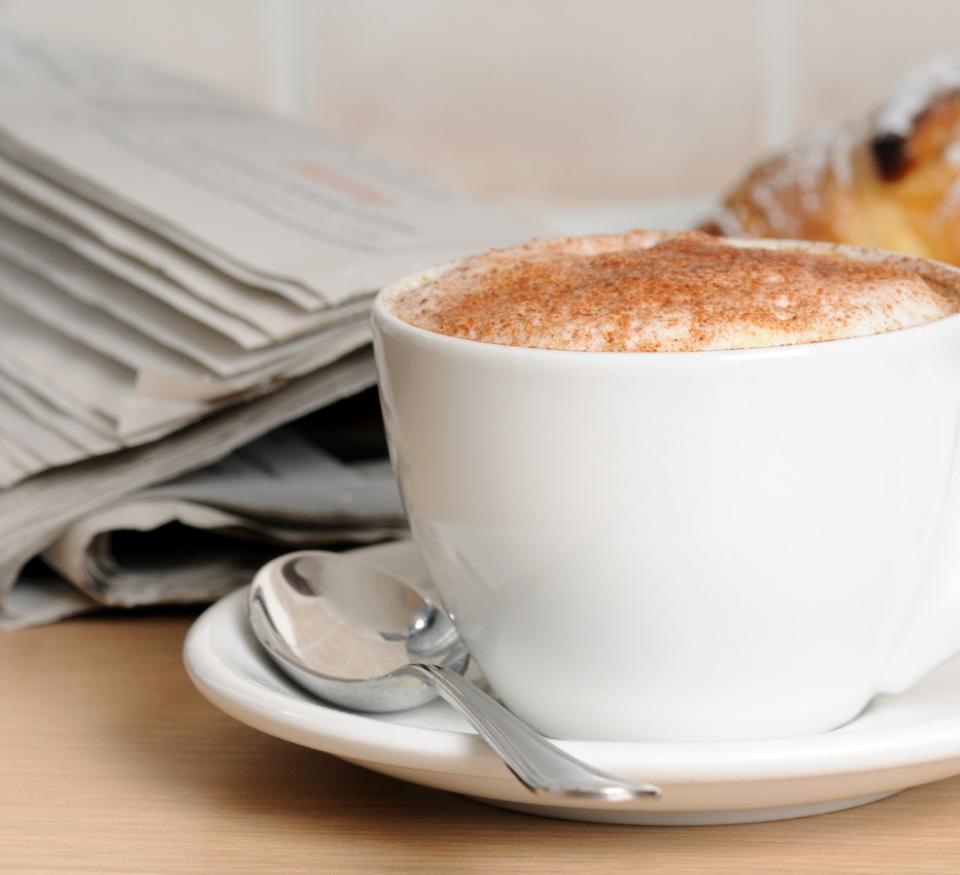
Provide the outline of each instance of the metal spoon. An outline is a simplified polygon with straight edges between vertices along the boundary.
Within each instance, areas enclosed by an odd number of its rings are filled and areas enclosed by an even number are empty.
[[[403,581],[386,572],[342,555],[320,551],[304,551],[275,559],[257,572],[248,597],[253,633],[278,665],[302,686],[332,704],[359,711],[382,712],[418,707],[438,695],[463,714],[527,789],[542,795],[613,801],[660,795],[658,787],[618,779],[586,765],[553,745],[461,675],[470,657],[447,615],[427,602]]]

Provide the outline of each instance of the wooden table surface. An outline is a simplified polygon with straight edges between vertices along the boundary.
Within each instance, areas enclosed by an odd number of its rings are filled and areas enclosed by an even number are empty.
[[[852,811],[779,823],[699,828],[651,828],[578,824],[504,812],[448,794],[401,783],[259,733],[220,714],[194,690],[181,666],[180,648],[193,614],[184,611],[95,617],[0,636],[0,872],[220,872],[566,872],[960,872],[960,778],[938,783]]]

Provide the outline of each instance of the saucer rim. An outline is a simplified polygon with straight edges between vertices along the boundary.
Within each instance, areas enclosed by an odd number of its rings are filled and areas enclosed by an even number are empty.
[[[388,722],[376,716],[345,711],[310,698],[272,689],[249,679],[222,659],[212,641],[216,630],[227,628],[242,646],[256,646],[242,627],[247,587],[223,597],[196,619],[185,640],[183,654],[187,671],[197,687],[225,712],[263,731],[311,746],[343,757],[438,772],[491,777],[503,773],[505,780],[512,780],[498,759],[472,730],[418,727]],[[728,782],[777,780],[868,772],[960,758],[960,713],[952,717],[943,717],[895,726],[836,732],[774,740],[735,742],[644,742],[560,740],[558,746],[602,768],[615,768],[624,773],[644,774],[662,781]],[[265,655],[256,653],[256,659],[267,662]]]

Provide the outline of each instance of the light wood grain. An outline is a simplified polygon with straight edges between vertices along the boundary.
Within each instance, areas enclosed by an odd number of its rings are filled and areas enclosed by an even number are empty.
[[[215,872],[286,873],[309,872],[765,872],[815,873],[832,872],[960,872],[960,779],[938,783],[850,812],[771,824],[702,828],[638,828],[568,823],[503,812],[453,796],[400,783],[258,733],[223,716],[194,691],[180,665],[180,647],[191,618],[186,612],[77,620],[52,627],[0,635],[0,872]]]

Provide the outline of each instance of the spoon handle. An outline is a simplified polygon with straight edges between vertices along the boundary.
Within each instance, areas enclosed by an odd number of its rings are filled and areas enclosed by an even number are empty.
[[[625,801],[638,797],[658,797],[661,789],[651,784],[636,784],[613,777],[593,768],[571,756],[548,741],[472,683],[456,673],[438,665],[426,664],[411,664],[406,670],[429,683],[445,701],[462,713],[520,781],[535,794],[555,797],[584,798],[614,802]]]

